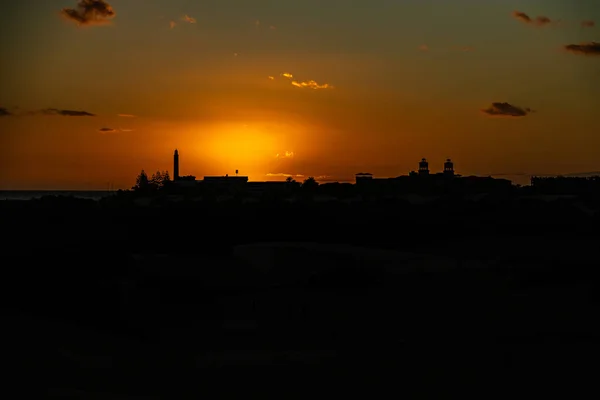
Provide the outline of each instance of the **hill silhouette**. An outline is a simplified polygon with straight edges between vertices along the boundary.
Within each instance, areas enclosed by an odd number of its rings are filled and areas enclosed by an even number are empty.
[[[77,393],[70,382],[75,379],[83,391],[183,397],[201,384],[236,396],[244,393],[241,387],[226,386],[228,379],[253,379],[250,385],[267,385],[255,368],[273,368],[279,384],[295,385],[296,379],[314,379],[305,388],[354,380],[385,383],[391,374],[402,374],[405,384],[437,397],[446,383],[467,389],[473,379],[490,385],[510,372],[514,384],[566,374],[586,374],[582,355],[571,352],[573,346],[586,347],[586,358],[595,352],[599,332],[591,319],[598,302],[598,216],[595,197],[585,194],[564,197],[511,191],[506,193],[417,197],[368,196],[354,202],[350,186],[334,185],[336,195],[319,200],[330,189],[320,184],[291,202],[284,195],[270,194],[251,202],[239,196],[153,194],[125,191],[99,201],[54,196],[28,201],[0,201],[0,215],[11,235],[1,244],[6,265],[3,292],[14,343],[8,362],[61,393]],[[49,333],[34,337],[41,330]]]

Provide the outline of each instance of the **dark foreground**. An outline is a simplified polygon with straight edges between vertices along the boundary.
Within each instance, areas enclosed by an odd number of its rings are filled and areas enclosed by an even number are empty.
[[[478,397],[535,396],[564,390],[572,396],[595,382],[599,354],[598,295],[598,219],[565,204],[457,204],[453,207],[377,205],[215,206],[184,205],[155,208],[105,206],[65,199],[45,202],[2,203],[0,210],[6,237],[3,242],[4,361],[20,393],[65,398],[196,398],[204,394],[225,398],[245,398],[268,393],[283,398],[402,395],[439,398],[476,393]],[[328,246],[266,245],[258,249],[237,246],[261,242],[312,242]],[[354,252],[357,246],[388,251]]]

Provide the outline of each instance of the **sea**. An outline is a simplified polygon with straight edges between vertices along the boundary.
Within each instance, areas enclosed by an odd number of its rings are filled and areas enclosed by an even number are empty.
[[[56,191],[46,190],[37,191],[29,190],[16,190],[12,191],[2,190],[0,193],[0,200],[29,200],[43,197],[44,196],[71,196],[77,198],[99,200],[105,197],[115,195],[116,191],[72,191],[60,190]]]

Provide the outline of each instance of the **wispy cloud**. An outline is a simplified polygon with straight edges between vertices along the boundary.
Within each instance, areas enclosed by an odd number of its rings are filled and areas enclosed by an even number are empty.
[[[480,110],[484,113],[490,116],[499,117],[523,117],[534,111],[529,108],[525,108],[512,105],[506,102],[493,102],[490,107]]]
[[[591,43],[575,44],[571,44],[564,46],[564,49],[571,53],[578,54],[594,56],[600,55],[600,43],[596,42],[589,42]]]
[[[120,117],[132,118],[136,117],[136,115],[130,114],[116,114]]]
[[[175,21],[170,21],[169,24],[170,29],[171,29],[175,28],[177,24],[176,23]]]
[[[527,24],[533,24],[539,26],[544,26],[549,24],[552,22],[549,17],[543,16],[538,16],[534,18],[532,18],[527,14],[523,12],[519,11],[513,11],[512,16],[516,19]]]
[[[84,116],[88,117],[91,116],[95,116],[95,114],[90,113],[86,111],[70,110],[58,109],[52,108],[49,108],[41,110],[37,113],[40,113],[46,115],[51,115],[70,116],[77,117]]]
[[[268,76],[269,81],[270,80],[274,80],[275,79],[274,76]]]
[[[113,128],[107,127],[103,127],[98,130],[98,131],[103,134],[121,132],[129,132],[133,131],[133,129]]]
[[[191,24],[195,24],[197,21],[196,19],[186,14],[180,19],[183,21]]]
[[[587,27],[591,28],[595,27],[595,22],[592,20],[585,20],[581,22],[581,26],[583,27]]]
[[[24,110],[16,107],[11,111],[4,107],[0,107],[0,116],[30,116],[43,115],[52,116],[50,115],[73,117],[92,117],[96,115],[87,111],[77,110],[69,110],[65,109],[49,108],[38,110]]]
[[[99,129],[99,132],[104,133],[111,133],[118,132],[118,130],[116,129],[105,127]]]
[[[63,8],[61,11],[61,15],[69,20],[75,22],[79,25],[105,25],[110,23],[110,19],[114,17],[116,14],[112,6],[103,0],[79,0],[75,8]]]
[[[268,177],[295,177],[300,178],[305,176],[301,174],[295,174],[277,173],[268,173],[264,175]]]
[[[319,84],[315,81],[314,80],[310,80],[305,82],[292,81],[292,85],[293,85],[300,88],[321,89],[330,89],[335,88],[331,85],[326,83],[324,84]]]
[[[276,154],[276,158],[281,159],[290,159],[294,157],[294,152],[292,151],[285,151],[285,153],[280,154]]]
[[[295,77],[290,72],[286,72],[279,74],[283,77],[291,80],[291,84],[296,87],[302,88],[319,89],[331,89],[334,87],[331,85],[326,83],[324,84],[320,84],[313,80],[304,81],[292,80]],[[271,77],[268,78],[271,79]]]

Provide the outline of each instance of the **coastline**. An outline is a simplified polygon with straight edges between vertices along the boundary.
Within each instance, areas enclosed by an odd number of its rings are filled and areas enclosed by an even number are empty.
[[[77,198],[98,200],[115,194],[117,191],[99,190],[0,190],[0,201],[5,200],[27,200],[38,199],[44,196],[64,196],[68,197],[71,196]]]

